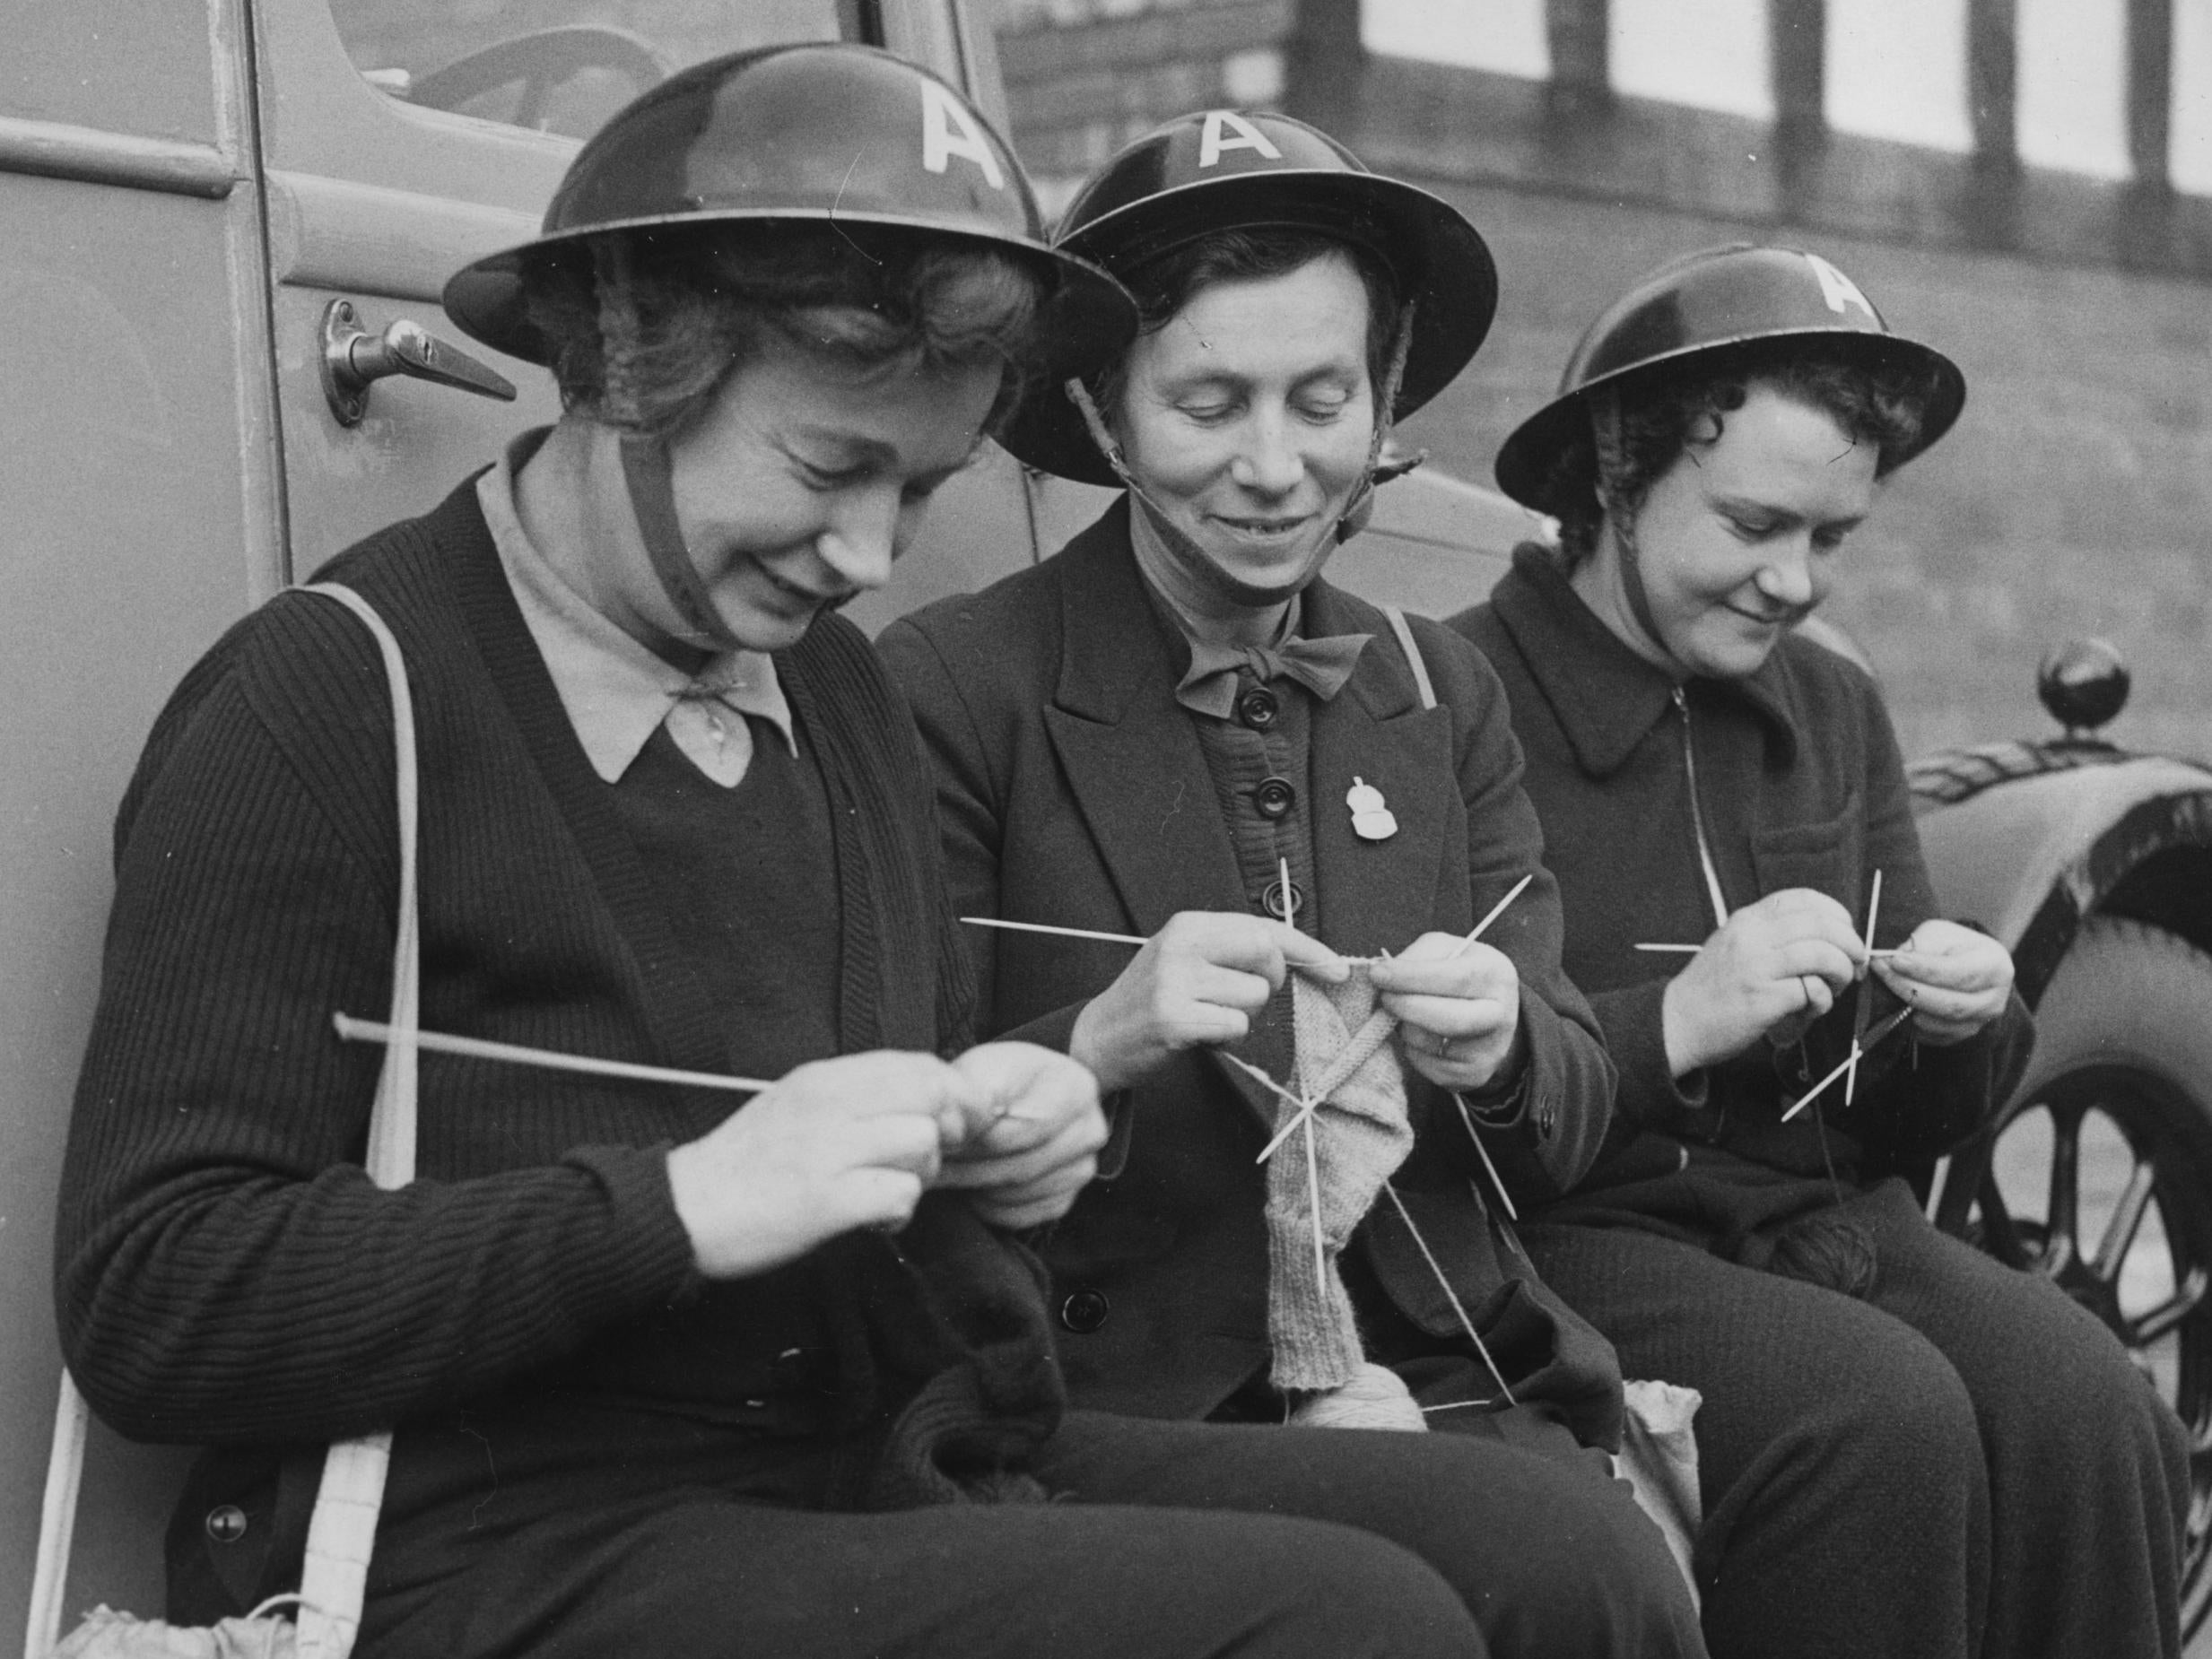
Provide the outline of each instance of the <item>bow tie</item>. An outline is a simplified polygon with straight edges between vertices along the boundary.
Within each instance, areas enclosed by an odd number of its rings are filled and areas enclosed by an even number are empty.
[[[1190,665],[1176,687],[1176,699],[1184,708],[1226,720],[1232,715],[1237,673],[1247,669],[1263,682],[1286,678],[1299,682],[1323,702],[1331,699],[1350,678],[1361,652],[1372,635],[1359,633],[1313,638],[1293,638],[1276,647],[1235,646],[1192,640]]]

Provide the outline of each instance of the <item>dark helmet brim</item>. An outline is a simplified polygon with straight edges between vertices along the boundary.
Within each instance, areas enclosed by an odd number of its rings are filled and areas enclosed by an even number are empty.
[[[443,293],[447,313],[472,338],[523,360],[547,363],[552,347],[531,319],[527,289],[536,261],[588,255],[595,238],[636,238],[640,254],[664,239],[775,231],[779,226],[832,224],[849,232],[859,256],[872,237],[916,238],[1003,252],[1037,274],[1046,291],[1041,330],[1050,374],[1079,372],[1111,355],[1135,332],[1135,307],[1114,281],[1084,259],[1050,245],[1026,177],[1003,138],[939,76],[875,48],[833,43],[797,43],[732,55],[697,65],[648,91],[615,116],[581,150],[553,195],[540,237],[476,261],[452,276]],[[942,140],[934,159],[927,152],[933,119]]]
[[[1406,366],[1393,413],[1399,419],[1426,404],[1459,375],[1483,343],[1494,316],[1499,288],[1495,265],[1486,243],[1462,213],[1429,192],[1389,178],[1366,172],[1280,169],[1238,174],[1171,188],[1112,210],[1063,238],[1061,249],[1093,258],[1109,272],[1126,271],[1217,230],[1286,228],[1309,230],[1369,248],[1385,263],[1404,295],[1417,302]],[[1030,387],[999,440],[1024,464],[1059,476],[1109,486],[1118,482],[1059,382]]]
[[[1558,395],[1508,435],[1494,469],[1499,487],[1520,504],[1556,517],[1565,506],[1554,476],[1558,457],[1589,431],[1589,398],[1607,387],[1626,387],[1647,378],[1725,371],[1730,359],[1771,361],[1794,342],[1878,369],[1903,365],[1928,375],[1935,385],[1914,443],[1890,462],[1894,469],[1929,449],[1955,424],[1967,397],[1964,374],[1950,358],[1926,343],[1895,333],[1856,289],[1867,311],[1831,304],[1813,270],[1822,263],[1794,249],[1737,245],[1686,256],[1647,276],[1600,315],[1579,342],[1563,374]],[[1811,290],[1795,292],[1792,286],[1801,274]]]
[[[884,235],[996,251],[1013,258],[1036,274],[1044,291],[1038,337],[1040,361],[1032,369],[1056,385],[1068,376],[1091,372],[1125,347],[1136,330],[1136,307],[1112,277],[1079,257],[1011,238],[955,230],[913,216],[786,210],[653,216],[536,239],[479,260],[453,275],[444,289],[444,308],[463,332],[504,353],[536,364],[550,364],[553,347],[530,318],[525,273],[528,264],[569,251],[588,260],[590,241],[603,235],[637,236],[649,240],[728,234],[749,228],[766,234],[796,224],[834,224],[855,231],[863,249],[867,239]]]

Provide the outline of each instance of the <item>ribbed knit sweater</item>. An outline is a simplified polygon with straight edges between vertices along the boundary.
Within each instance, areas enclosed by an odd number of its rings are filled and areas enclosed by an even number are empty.
[[[324,599],[288,594],[239,623],[192,670],[160,718],[122,808],[101,997],[77,1096],[57,1219],[57,1306],[67,1359],[97,1411],[134,1438],[244,1446],[323,1439],[391,1425],[499,1392],[568,1382],[666,1407],[800,1428],[858,1379],[839,1370],[851,1343],[823,1317],[822,1256],[735,1285],[701,1284],[665,1178],[665,1151],[725,1117],[733,1098],[431,1055],[423,1058],[418,1181],[398,1193],[373,1188],[359,1165],[380,1052],[335,1038],[333,1012],[382,1017],[388,996],[396,884],[391,719],[379,658],[360,622]],[[468,485],[429,515],[387,529],[341,557],[325,574],[361,590],[396,632],[412,673],[422,758],[422,1021],[427,1029],[708,1072],[728,1065],[728,1020],[671,934],[665,906],[578,743],[507,586]],[[970,975],[941,901],[928,776],[904,707],[857,630],[831,616],[779,662],[827,788],[840,911],[840,1046],[950,1050],[965,1036]]]

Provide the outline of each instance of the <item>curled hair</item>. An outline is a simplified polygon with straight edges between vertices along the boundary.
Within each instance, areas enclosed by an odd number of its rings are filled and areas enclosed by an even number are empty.
[[[1302,228],[1273,226],[1215,230],[1162,254],[1113,271],[1137,303],[1140,336],[1159,333],[1204,289],[1221,282],[1259,281],[1287,275],[1330,255],[1350,259],[1368,299],[1365,355],[1371,387],[1378,394],[1388,380],[1390,356],[1402,304],[1395,279],[1381,256],[1359,243]],[[1125,384],[1127,353],[1099,376],[1093,388],[1100,406],[1110,413],[1118,408]]]
[[[1559,559],[1570,571],[1594,554],[1605,517],[1632,524],[1652,488],[1691,448],[1709,448],[1721,439],[1728,416],[1743,407],[1752,389],[1760,387],[1829,415],[1852,443],[1877,447],[1877,478],[1885,476],[1914,451],[1941,385],[1935,372],[1910,360],[1883,358],[1864,350],[1786,339],[1707,359],[1692,378],[1662,364],[1585,397],[1591,419],[1554,457],[1544,490],[1561,522]]]
[[[684,229],[591,239],[590,248],[549,249],[525,270],[530,319],[546,338],[563,405],[621,430],[666,436],[699,416],[726,378],[771,335],[867,371],[900,364],[930,370],[994,363],[1005,369],[987,430],[1013,407],[1038,345],[1038,325],[1049,280],[1034,267],[995,248],[910,237],[875,235],[864,248],[834,226],[780,226],[771,230]]]

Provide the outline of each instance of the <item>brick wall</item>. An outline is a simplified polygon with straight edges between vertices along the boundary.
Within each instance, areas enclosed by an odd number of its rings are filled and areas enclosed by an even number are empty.
[[[1286,46],[1294,15],[1293,0],[997,0],[998,52],[1015,142],[1049,207],[1057,210],[1080,178],[1126,143],[1163,121],[1194,109],[1228,105],[1279,107],[1285,92]]]

